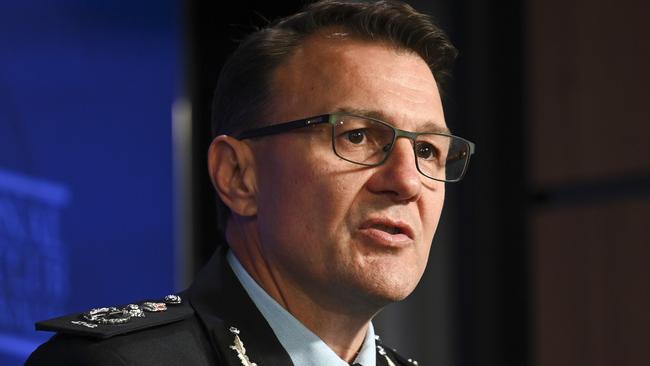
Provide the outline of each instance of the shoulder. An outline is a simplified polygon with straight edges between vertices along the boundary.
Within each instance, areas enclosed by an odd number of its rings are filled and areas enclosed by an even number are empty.
[[[36,330],[56,332],[69,335],[74,335],[97,339],[106,339],[177,322],[193,316],[194,310],[179,295],[169,295],[163,299],[141,301],[123,305],[116,305],[90,309],[86,312],[67,315],[43,321],[36,323]]]
[[[186,364],[207,365],[216,363],[210,347],[209,340],[189,303],[167,304],[162,301],[146,301],[157,304],[158,308],[149,308],[150,311],[144,310],[145,302],[96,309],[92,309],[87,312],[69,315],[37,323],[36,329],[58,332],[57,334],[37,349],[26,362],[26,366],[39,365],[109,365]]]

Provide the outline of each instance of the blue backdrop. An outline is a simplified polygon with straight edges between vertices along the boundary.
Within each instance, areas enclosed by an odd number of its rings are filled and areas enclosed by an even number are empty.
[[[0,12],[0,365],[21,364],[29,353],[52,334],[34,332],[34,321],[66,313],[164,295],[174,290],[173,202],[172,187],[171,105],[182,83],[179,4],[168,0],[135,3],[128,1],[54,1],[23,0],[1,2]]]

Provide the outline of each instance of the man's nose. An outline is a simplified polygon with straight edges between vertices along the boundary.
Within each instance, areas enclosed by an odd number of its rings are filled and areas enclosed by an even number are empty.
[[[368,185],[370,190],[377,193],[387,193],[391,195],[395,201],[415,201],[420,197],[422,190],[422,179],[424,178],[418,170],[417,170],[412,142],[406,138],[398,138],[392,150],[385,163],[375,168],[376,170],[370,180]]]

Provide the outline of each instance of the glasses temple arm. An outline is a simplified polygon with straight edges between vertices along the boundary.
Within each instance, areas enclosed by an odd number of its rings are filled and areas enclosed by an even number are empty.
[[[238,140],[271,135],[283,133],[292,130],[308,126],[329,122],[329,115],[322,115],[320,116],[314,117],[273,125],[245,131],[236,136]]]

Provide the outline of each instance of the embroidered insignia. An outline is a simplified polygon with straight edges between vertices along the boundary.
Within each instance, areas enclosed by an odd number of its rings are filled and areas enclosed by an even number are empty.
[[[130,316],[133,317],[145,317],[145,313],[144,313],[143,309],[141,309],[139,305],[135,304],[128,304],[123,310],[127,311]]]
[[[126,323],[130,321],[132,317],[128,310],[124,309],[119,309],[116,307],[105,307],[101,308],[94,308],[80,315],[85,320],[86,320],[95,324],[108,325],[117,325]],[[82,324],[72,323],[78,325],[84,325]]]
[[[251,361],[246,354],[246,350],[243,343],[239,337],[240,331],[234,327],[230,327],[229,329],[235,336],[233,345],[229,346],[229,348],[237,352],[238,357],[244,366],[257,366],[257,364]]]
[[[173,294],[171,294],[164,297],[164,302],[169,305],[177,305],[182,303],[182,300],[180,296]]]
[[[389,358],[386,352],[383,348],[383,347],[378,345],[376,346],[379,354],[385,357],[386,360],[389,366],[396,366],[394,362]]]
[[[89,328],[95,328],[99,325],[91,323],[90,323],[83,321],[71,321],[72,324],[83,326]]]
[[[166,303],[149,302],[145,302],[142,304],[142,308],[144,311],[151,312],[162,312],[167,310],[167,308]]]
[[[389,365],[390,366],[396,366],[392,361],[387,355],[384,355],[384,358],[385,356],[387,362]]]

